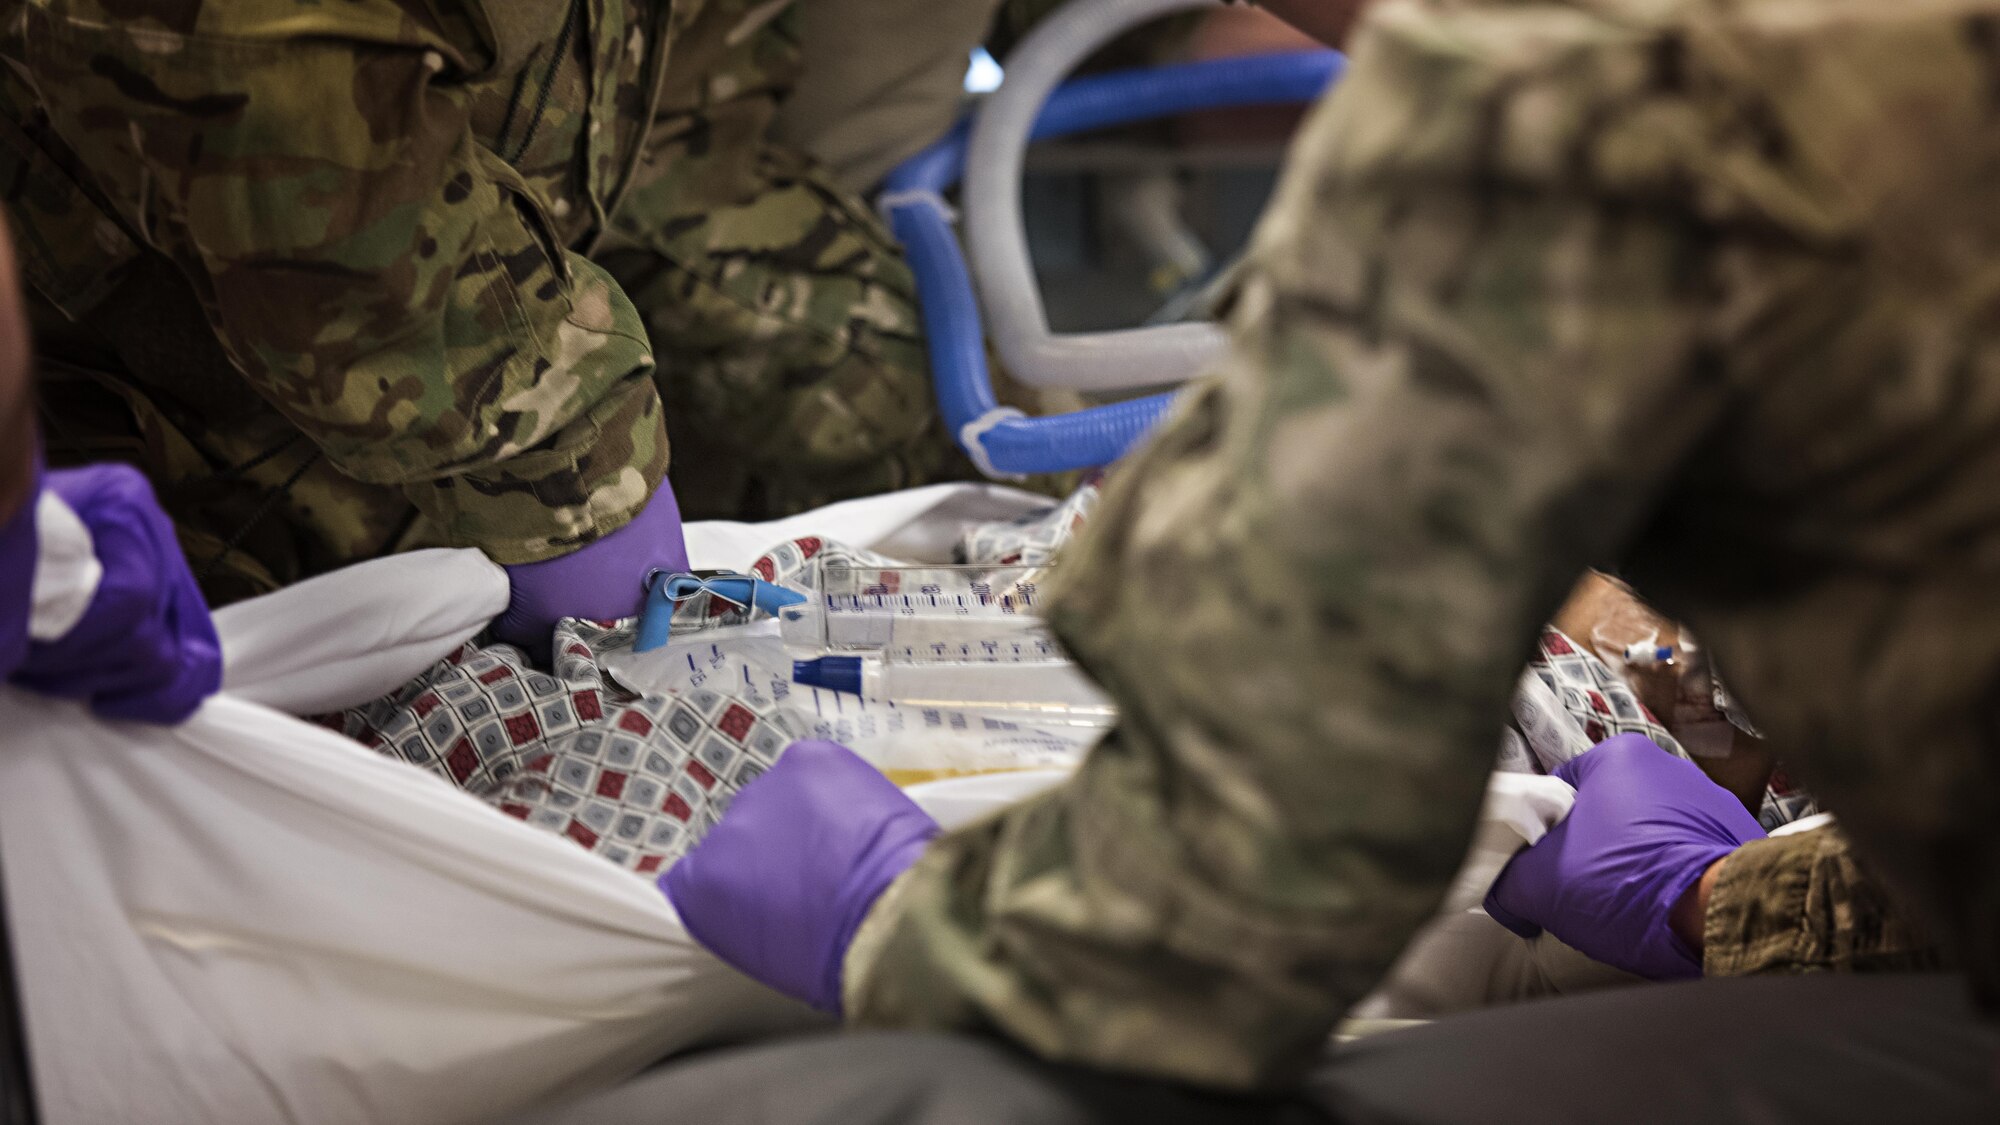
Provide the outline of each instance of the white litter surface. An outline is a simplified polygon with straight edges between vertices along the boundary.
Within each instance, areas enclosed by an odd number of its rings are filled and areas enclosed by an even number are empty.
[[[360,704],[404,682],[475,634],[506,602],[505,574],[475,552],[434,551],[366,564],[218,614],[229,666],[225,692],[175,730],[98,722],[79,707],[0,686],[0,852],[43,1120],[55,1125],[477,1121],[569,1091],[614,1082],[679,1048],[812,1026],[818,1018],[733,972],[692,943],[653,884],[501,813],[436,778],[289,716]],[[966,522],[1017,517],[1048,502],[1011,489],[966,484],[913,490],[764,525],[695,524],[687,532],[696,567],[742,567],[779,540],[814,533],[910,559],[942,559]],[[1454,891],[1454,927],[1506,857],[1567,811],[1566,785],[1543,777],[1497,782],[1467,871]],[[1036,770],[933,782],[910,791],[946,825],[960,824],[1062,781],[1062,771]],[[1375,1015],[1400,1014],[1393,981]],[[1398,972],[1420,984],[1437,975],[1417,963]]]

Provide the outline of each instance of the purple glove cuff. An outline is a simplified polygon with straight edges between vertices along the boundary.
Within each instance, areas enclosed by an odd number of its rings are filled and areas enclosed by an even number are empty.
[[[816,996],[807,999],[815,1007],[838,1018],[844,1017],[844,966],[853,938],[880,897],[899,876],[914,865],[941,830],[927,815],[918,813],[922,823],[904,814],[886,822],[867,847],[864,860],[850,871],[836,898],[842,908],[820,977]]]
[[[654,570],[685,571],[689,568],[678,505],[669,483],[663,480],[641,511],[623,527],[565,556],[506,567],[512,589],[508,609],[492,624],[495,637],[535,653],[546,647],[553,624],[566,617],[603,621],[637,616],[644,602],[646,577]]]
[[[1631,961],[1646,968],[1645,976],[1655,980],[1692,979],[1702,976],[1702,960],[1674,931],[1671,924],[1673,910],[1687,892],[1697,884],[1710,865],[1732,853],[1739,844],[1716,844],[1705,847],[1680,849],[1663,867],[1685,864],[1676,874],[1659,882],[1653,892],[1651,921],[1636,941]]]

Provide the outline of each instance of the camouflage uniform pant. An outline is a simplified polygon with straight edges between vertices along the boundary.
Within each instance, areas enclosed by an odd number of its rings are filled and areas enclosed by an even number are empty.
[[[896,244],[865,204],[795,150],[771,140],[775,117],[803,67],[793,10],[751,35],[739,34],[748,0],[711,3],[679,41],[638,171],[595,257],[617,278],[644,316],[656,350],[673,454],[672,476],[688,517],[769,518],[847,497],[911,485],[968,471],[936,420],[912,277]]]

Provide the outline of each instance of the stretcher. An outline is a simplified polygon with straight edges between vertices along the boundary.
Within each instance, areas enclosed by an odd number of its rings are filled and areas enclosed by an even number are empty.
[[[56,1125],[120,1122],[469,1122],[623,1079],[661,1058],[704,1047],[812,1030],[824,1021],[723,966],[688,938],[652,883],[500,812],[434,776],[294,717],[354,706],[394,689],[479,632],[508,600],[504,573],[475,551],[426,551],[363,564],[218,613],[227,664],[224,693],[175,730],[99,722],[78,706],[0,687],[0,722],[10,733],[0,763],[0,855],[31,1078],[43,1121]],[[741,567],[774,542],[810,532],[920,560],[941,560],[966,524],[1026,516],[1051,502],[998,485],[944,485],[842,504],[772,525],[690,524],[690,558],[698,567]],[[1555,779],[1515,775],[1490,806],[1447,914],[1470,911],[1504,860],[1567,809],[1567,787]],[[1046,769],[928,783],[909,792],[950,827],[1062,780]],[[1374,1015],[1398,1014],[1389,992]]]
[[[1152,1125],[1158,1121],[1226,1125],[1866,1125],[1904,1121],[1938,1125],[1987,1125],[2000,1118],[2000,1033],[1979,1024],[1962,977],[1816,974],[1799,977],[1716,980],[1618,990],[1491,1010],[1357,1040],[1332,1050],[1291,1097],[1245,1099],[1045,1062],[994,1041],[921,1033],[815,1035],[694,1057],[578,1102],[532,1113],[506,1125],[1016,1125]]]

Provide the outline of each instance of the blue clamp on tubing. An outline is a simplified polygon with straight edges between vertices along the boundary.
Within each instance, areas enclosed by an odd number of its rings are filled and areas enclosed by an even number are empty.
[[[783,607],[804,603],[809,598],[804,594],[750,575],[724,571],[670,572],[655,570],[646,579],[647,596],[640,618],[634,652],[644,653],[663,647],[670,641],[673,613],[679,603],[704,592],[740,607],[753,607],[775,617]]]
[[[1174,396],[1163,394],[1058,415],[1032,418],[1000,405],[991,386],[981,314],[944,194],[962,177],[970,125],[963,121],[942,140],[907,160],[888,177],[878,204],[904,249],[915,277],[941,416],[966,452],[989,478],[1094,468],[1118,460],[1165,415]],[[1310,101],[1320,96],[1345,68],[1345,57],[1324,49],[1173,65],[1085,77],[1066,83],[1050,96],[1037,120],[1033,137],[1044,139],[1198,109]]]

